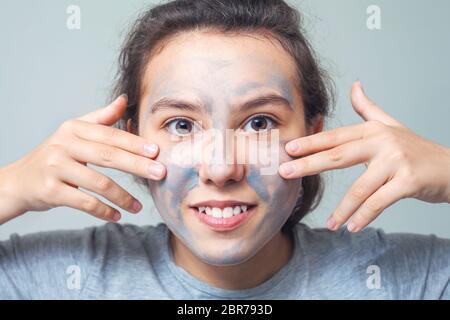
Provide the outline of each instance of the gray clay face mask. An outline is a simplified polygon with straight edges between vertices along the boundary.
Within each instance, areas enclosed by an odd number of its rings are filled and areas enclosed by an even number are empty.
[[[261,248],[277,235],[291,214],[302,191],[302,179],[286,180],[281,177],[276,170],[271,174],[262,174],[261,169],[268,165],[259,163],[238,163],[226,184],[214,183],[213,174],[227,167],[227,152],[219,152],[216,143],[210,151],[216,165],[196,162],[181,165],[174,155],[198,153],[198,145],[185,147],[182,153],[173,150],[180,147],[173,143],[160,144],[160,153],[157,160],[167,167],[167,177],[161,182],[148,180],[149,189],[160,215],[171,231],[189,250],[204,262],[214,265],[234,265],[242,263],[254,256]],[[281,139],[270,144],[270,150],[276,150],[277,163],[281,164],[293,159],[285,152],[284,143],[302,134],[301,121],[298,116],[301,111],[291,109],[295,106],[293,84],[287,74],[291,68],[284,65],[286,56],[282,56],[275,62],[276,51],[255,41],[252,46],[244,47],[240,43],[235,47],[227,44],[226,50],[222,49],[223,40],[208,39],[204,44],[200,38],[189,38],[189,46],[171,50],[171,44],[162,51],[166,54],[166,59],[155,60],[152,66],[155,76],[149,82],[150,90],[146,104],[147,109],[163,97],[190,98],[195,97],[195,101],[201,100],[203,106],[202,117],[208,120],[208,126],[221,133],[221,139],[225,137],[227,129],[236,129],[237,124],[233,120],[236,112],[232,109],[235,101],[243,101],[248,92],[260,92],[269,88],[283,96],[290,103],[289,111],[286,122],[290,121],[290,135],[280,135]],[[191,204],[208,200],[234,200],[256,204],[255,210],[246,221],[233,230],[224,232],[213,230],[192,213]],[[146,110],[141,118],[144,134],[146,129],[147,117]],[[147,135],[156,135],[159,131],[155,129]],[[255,56],[246,49],[258,52]],[[282,108],[282,106],[274,105],[269,108]],[[265,56],[261,57],[261,52],[266,52]]]
[[[298,198],[302,191],[301,179],[293,180],[286,180],[277,174],[265,175],[258,164],[247,165],[245,176],[241,181],[237,182],[236,190],[242,188],[249,193],[253,194],[258,203],[257,209],[251,218],[236,230],[224,233],[207,230],[208,227],[198,220],[186,206],[186,201],[192,193],[202,194],[202,188],[206,188],[199,178],[199,165],[181,165],[173,160],[173,154],[169,148],[161,151],[158,160],[167,165],[167,176],[163,181],[157,182],[149,180],[148,185],[157,208],[168,227],[194,254],[205,262],[214,265],[234,265],[244,262],[253,256],[270,240],[278,233],[291,214]],[[280,164],[293,159],[284,152],[285,141],[280,141],[278,147]],[[239,200],[245,200],[240,195]],[[207,196],[205,200],[211,199]]]

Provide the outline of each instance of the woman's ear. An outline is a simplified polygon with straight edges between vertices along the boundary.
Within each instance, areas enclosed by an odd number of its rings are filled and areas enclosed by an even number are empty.
[[[133,120],[129,119],[127,121],[127,130],[129,133],[136,134],[135,131],[134,127],[132,123],[132,121]]]
[[[310,126],[308,131],[309,135],[313,135],[323,131],[324,125],[324,117],[321,115],[317,115],[313,120],[311,123],[311,126]]]

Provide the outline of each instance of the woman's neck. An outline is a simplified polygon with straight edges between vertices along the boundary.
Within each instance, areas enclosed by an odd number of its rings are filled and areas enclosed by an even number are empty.
[[[284,233],[280,232],[271,240],[254,256],[245,262],[241,264],[233,266],[216,266],[205,263],[196,256],[178,239],[171,233],[170,236],[170,241],[174,259],[176,264],[198,279],[211,285],[217,287],[230,290],[241,290],[255,287],[269,279],[286,264],[292,256],[294,243],[292,237]]]

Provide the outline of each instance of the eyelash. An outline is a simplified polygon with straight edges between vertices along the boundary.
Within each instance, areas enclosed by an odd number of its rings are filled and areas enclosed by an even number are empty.
[[[195,121],[189,118],[183,117],[174,117],[176,118],[172,118],[163,123],[164,124],[160,127],[163,128],[168,132],[168,133],[174,135],[170,132],[169,125],[177,121],[181,121],[180,120],[191,122],[190,123],[195,126]],[[187,136],[189,135],[179,135],[179,137],[182,137]]]
[[[254,115],[244,122],[243,121],[243,125],[245,125],[254,119],[263,117],[269,119],[272,123],[273,121],[273,128],[270,129],[272,129],[277,128],[279,124],[279,121],[272,116],[267,114],[261,113],[262,114],[258,114]],[[181,120],[190,122],[191,124],[195,126],[195,121],[189,118],[185,117],[177,117],[167,120],[162,126],[162,128],[166,129],[169,133],[170,134],[171,134],[169,130],[169,125],[177,121]],[[268,131],[269,130],[265,130],[261,132]],[[187,136],[189,135],[185,135],[183,136]]]
[[[272,123],[273,121],[273,128],[270,129],[278,128],[279,122],[272,116],[267,114],[261,113],[262,114],[257,114],[251,117],[247,120],[244,123],[244,125],[250,122],[254,119],[263,117],[264,118],[268,118]]]

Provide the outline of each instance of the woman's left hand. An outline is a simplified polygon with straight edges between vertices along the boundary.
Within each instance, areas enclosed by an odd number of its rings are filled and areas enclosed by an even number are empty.
[[[341,128],[293,140],[286,145],[286,151],[293,157],[302,157],[281,165],[279,172],[282,177],[289,179],[313,175],[329,170],[351,167],[358,164],[366,164],[367,170],[353,184],[332,215],[328,218],[327,227],[332,230],[336,230],[350,219],[347,227],[350,232],[359,232],[380,215],[387,207],[404,198],[413,198],[432,203],[450,203],[450,149],[420,137],[386,113],[365,95],[360,82],[356,82],[352,88],[351,98],[354,109],[366,121],[360,124]]]

